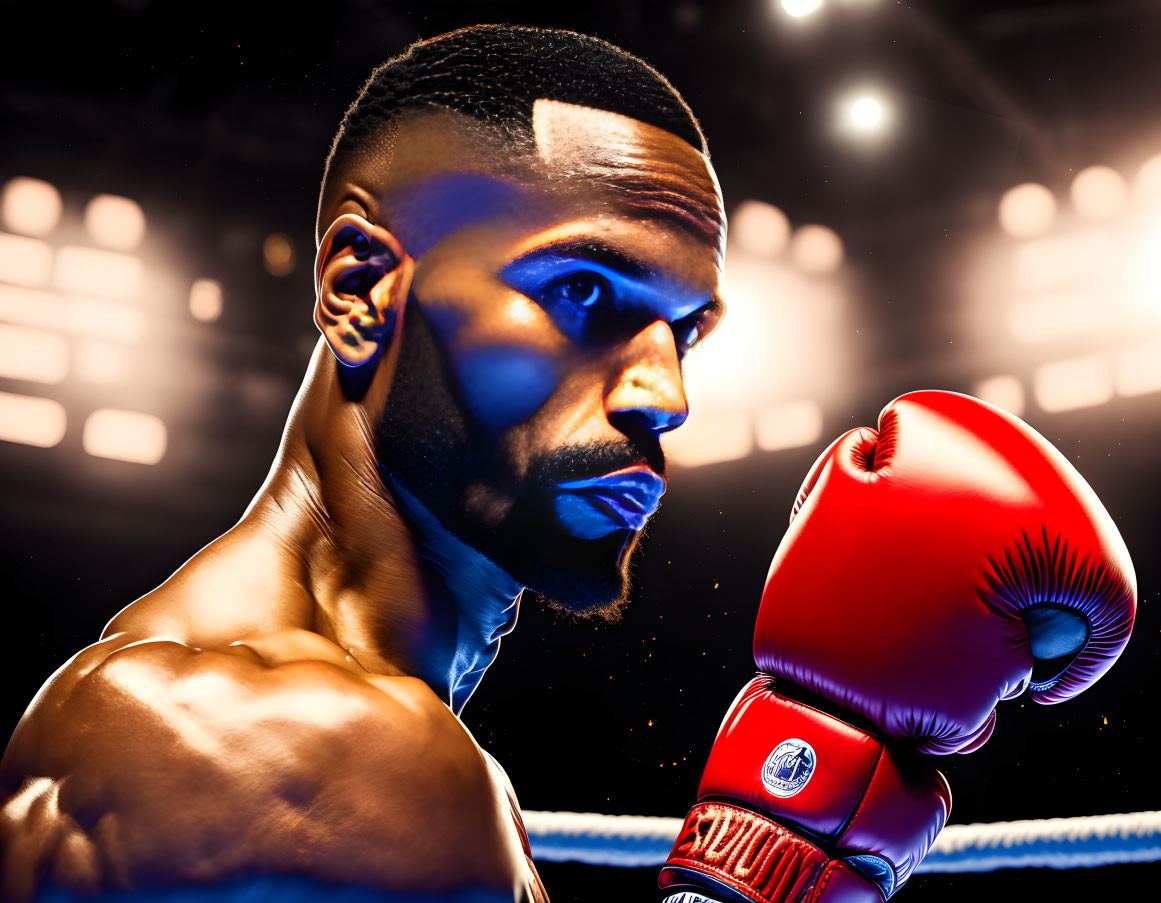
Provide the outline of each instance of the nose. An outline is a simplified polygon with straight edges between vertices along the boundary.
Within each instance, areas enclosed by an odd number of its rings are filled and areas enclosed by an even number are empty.
[[[626,433],[644,428],[656,435],[679,427],[688,418],[688,403],[685,395],[678,356],[672,331],[666,322],[659,320],[642,329],[624,347],[605,395],[606,415],[613,426]]]

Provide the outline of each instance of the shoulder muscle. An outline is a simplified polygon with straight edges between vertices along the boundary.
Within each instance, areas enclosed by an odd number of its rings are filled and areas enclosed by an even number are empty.
[[[39,870],[53,869],[65,886],[141,885],[160,880],[206,883],[248,872],[289,873],[389,890],[452,890],[458,887],[512,888],[521,872],[506,801],[491,779],[482,753],[455,717],[422,682],[411,678],[365,678],[323,660],[295,661],[274,666],[230,650],[201,651],[174,641],[154,640],[83,652],[49,681],[20,723],[0,771],[10,798],[1,820],[9,856],[33,834],[40,838]]]

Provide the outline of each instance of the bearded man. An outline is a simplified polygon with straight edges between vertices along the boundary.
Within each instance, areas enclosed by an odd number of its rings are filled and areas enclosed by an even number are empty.
[[[322,332],[269,476],[237,525],[189,559],[168,581],[119,612],[96,643],[78,653],[49,680],[20,722],[0,766],[5,897],[17,901],[113,894],[295,899],[348,892],[384,899],[547,899],[533,866],[514,794],[499,765],[480,749],[458,717],[515,622],[524,587],[578,613],[615,617],[626,597],[629,556],[666,487],[659,437],[688,416],[681,371],[682,356],[713,329],[723,312],[718,287],[725,229],[721,197],[698,123],[673,87],[647,64],[600,40],[566,32],[486,25],[423,41],[376,69],[345,116],[328,158],[318,209],[315,321]]]

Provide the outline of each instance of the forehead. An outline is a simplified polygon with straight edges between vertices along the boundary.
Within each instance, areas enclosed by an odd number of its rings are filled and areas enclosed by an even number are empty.
[[[411,111],[398,122],[386,179],[380,192],[381,217],[416,257],[451,232],[474,222],[500,219],[532,229],[549,227],[571,219],[635,221],[649,232],[665,234],[688,251],[698,246],[719,265],[724,242],[724,217],[720,192],[712,169],[703,154],[670,132],[622,115],[568,103],[540,100],[534,104],[531,141],[517,139],[466,115],[444,110]]]

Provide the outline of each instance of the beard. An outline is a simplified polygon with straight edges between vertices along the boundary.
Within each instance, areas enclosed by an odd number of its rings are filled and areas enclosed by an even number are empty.
[[[394,481],[414,495],[445,529],[544,600],[555,610],[581,616],[617,620],[626,603],[630,587],[630,560],[641,533],[621,529],[597,539],[583,540],[566,531],[555,516],[553,486],[565,480],[608,472],[648,461],[659,471],[663,466],[659,446],[630,441],[568,445],[534,453],[523,476],[516,475],[498,438],[473,420],[455,391],[455,376],[419,305],[412,302],[405,319],[398,362],[387,404],[375,431],[380,474],[389,489]]]

